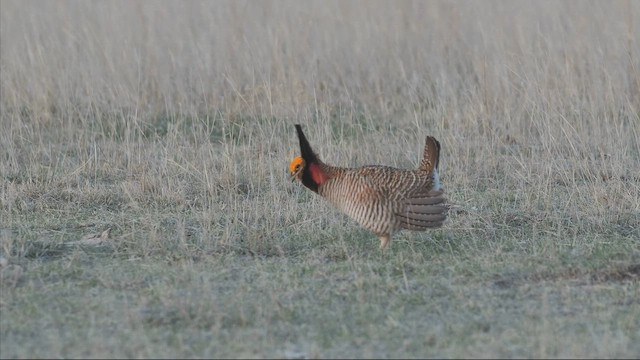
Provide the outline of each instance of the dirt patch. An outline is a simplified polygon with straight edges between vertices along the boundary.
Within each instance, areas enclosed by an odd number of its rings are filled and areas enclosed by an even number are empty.
[[[500,289],[508,289],[526,284],[537,283],[545,281],[577,281],[591,284],[621,282],[633,282],[640,281],[640,264],[632,264],[618,267],[612,267],[603,269],[591,270],[583,270],[570,268],[560,272],[550,272],[546,271],[528,274],[518,273],[514,273],[497,276],[491,285]]]
[[[596,283],[611,282],[640,281],[640,264],[634,264],[624,267],[611,269],[607,269],[591,274],[591,281]]]

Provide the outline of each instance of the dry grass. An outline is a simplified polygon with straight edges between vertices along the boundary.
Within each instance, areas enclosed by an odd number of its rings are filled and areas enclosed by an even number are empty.
[[[0,357],[9,357],[555,357],[637,357],[640,352],[640,44],[638,40],[640,1],[432,2],[127,2],[1,1],[0,6]],[[424,137],[431,133],[443,143],[442,177],[454,209],[445,228],[423,234],[403,233],[395,238],[387,255],[378,252],[375,238],[297,184],[289,184],[285,167],[298,150],[293,126],[300,123],[325,161],[341,165],[384,164],[409,168],[417,165]]]

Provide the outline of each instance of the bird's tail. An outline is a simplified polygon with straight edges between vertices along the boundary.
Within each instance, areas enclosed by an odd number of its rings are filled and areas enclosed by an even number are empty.
[[[426,142],[421,163],[418,169],[423,171],[432,172],[438,169],[439,162],[440,148],[440,144],[433,136],[429,136],[426,138]]]

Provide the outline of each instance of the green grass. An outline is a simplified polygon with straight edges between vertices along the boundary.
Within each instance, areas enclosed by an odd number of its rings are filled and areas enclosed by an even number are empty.
[[[0,358],[65,357],[287,357],[640,357],[640,43],[636,38],[639,2],[211,2],[0,2]],[[452,209],[445,227],[425,233],[397,233],[385,254],[378,251],[378,240],[299,184],[288,181],[287,164],[299,151],[293,124],[301,122],[315,150],[328,163],[347,166],[379,164],[408,168],[417,166],[426,134],[434,135],[442,144],[441,175]]]

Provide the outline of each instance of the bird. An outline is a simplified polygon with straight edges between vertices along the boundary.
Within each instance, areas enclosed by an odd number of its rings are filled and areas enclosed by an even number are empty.
[[[301,153],[290,162],[289,169],[292,182],[297,181],[326,200],[362,226],[376,235],[380,241],[380,250],[384,251],[389,244],[393,234],[403,229],[418,231],[441,227],[446,219],[449,209],[438,171],[441,145],[433,136],[427,136],[421,163],[416,170],[402,169],[379,165],[371,165],[354,168],[339,167],[324,163],[312,149],[299,123],[295,125],[300,147]]]

